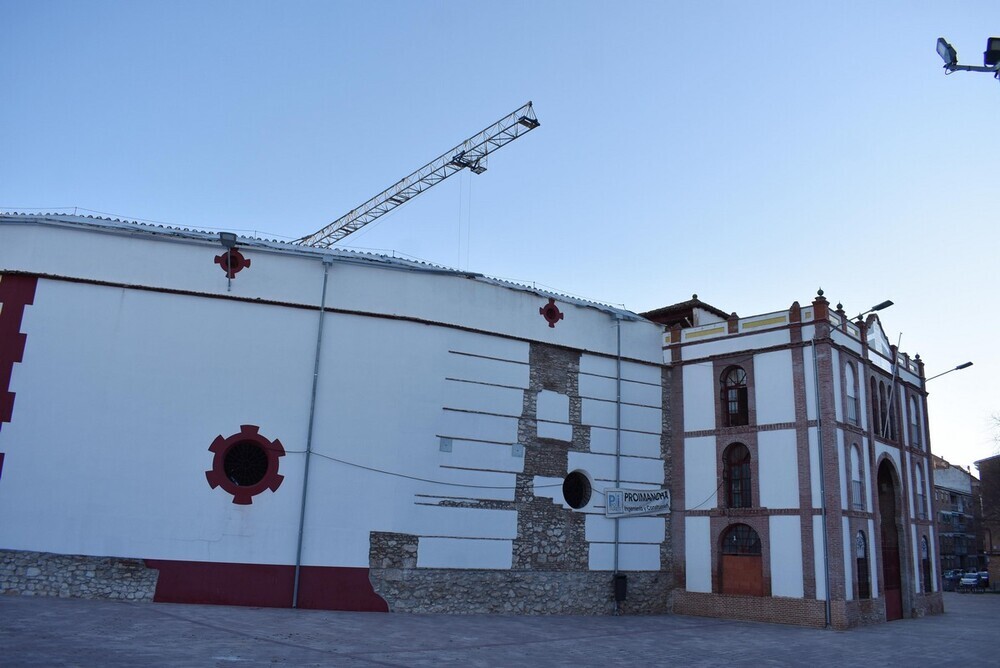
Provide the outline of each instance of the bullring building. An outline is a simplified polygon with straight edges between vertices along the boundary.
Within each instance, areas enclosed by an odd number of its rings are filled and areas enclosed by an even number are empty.
[[[37,214],[0,215],[0,592],[349,610],[589,614],[684,613],[843,628],[941,611],[923,365],[889,344],[876,314],[856,323],[822,296],[769,314],[739,318],[694,299],[642,315],[468,272],[387,257],[248,238],[223,246],[217,234],[99,218]]]

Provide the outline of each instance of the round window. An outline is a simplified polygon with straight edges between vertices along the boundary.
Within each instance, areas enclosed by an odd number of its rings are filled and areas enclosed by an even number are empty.
[[[573,471],[567,475],[564,480],[562,488],[565,501],[571,508],[578,509],[582,508],[588,504],[592,495],[592,486],[588,477],[581,471]]]
[[[253,486],[260,482],[267,473],[269,461],[266,451],[258,444],[250,441],[243,441],[235,444],[227,450],[224,459],[224,469],[226,477],[235,484],[242,487]]]
[[[268,489],[275,493],[284,478],[279,472],[279,459],[286,454],[278,438],[272,441],[261,435],[256,425],[241,425],[240,432],[225,438],[219,434],[208,448],[214,454],[212,469],[205,472],[208,483],[212,489],[220,487],[233,496],[233,504],[248,505],[253,502],[253,497]]]

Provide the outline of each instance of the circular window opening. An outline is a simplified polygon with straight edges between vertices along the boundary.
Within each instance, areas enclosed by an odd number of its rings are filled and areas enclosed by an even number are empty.
[[[588,504],[591,498],[592,492],[592,487],[589,479],[582,471],[574,471],[566,476],[562,488],[565,501],[571,508],[576,509],[582,508]]]
[[[266,451],[256,443],[248,441],[243,441],[235,444],[227,450],[224,460],[224,470],[226,477],[236,485],[243,487],[256,485],[264,478],[267,472],[269,463]]]

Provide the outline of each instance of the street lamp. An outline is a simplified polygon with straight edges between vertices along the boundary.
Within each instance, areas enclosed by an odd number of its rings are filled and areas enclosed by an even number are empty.
[[[984,54],[984,66],[959,65],[955,48],[943,38],[938,38],[936,48],[937,52],[944,62],[944,68],[947,74],[958,71],[991,72],[996,78],[1000,79],[1000,37],[990,37],[987,41],[987,45]]]
[[[957,366],[944,372],[935,375],[929,378],[925,379],[925,383],[930,380],[937,378],[951,372],[965,369],[972,366],[973,362],[970,361],[965,363],[957,365]]]
[[[857,315],[854,319],[855,320],[861,321],[864,316],[870,313],[880,311],[893,305],[895,303],[890,300],[886,300],[872,307],[868,310]]]

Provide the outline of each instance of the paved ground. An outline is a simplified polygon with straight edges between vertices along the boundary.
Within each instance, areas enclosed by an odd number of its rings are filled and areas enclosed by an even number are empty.
[[[292,666],[616,666],[628,663],[633,666],[786,665],[892,665],[925,666],[956,665],[999,665],[1000,595],[944,593],[947,614],[842,632],[681,616],[625,617],[564,617],[460,616],[334,612],[17,597],[0,597],[0,666],[245,666],[282,664]]]

